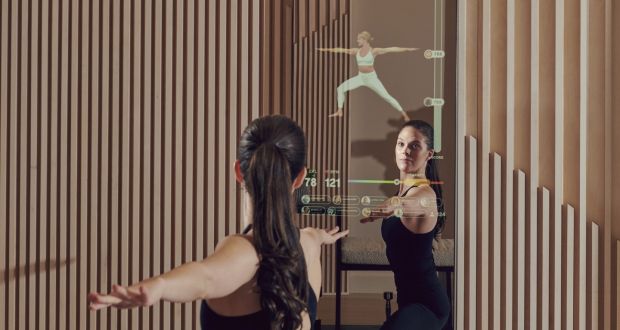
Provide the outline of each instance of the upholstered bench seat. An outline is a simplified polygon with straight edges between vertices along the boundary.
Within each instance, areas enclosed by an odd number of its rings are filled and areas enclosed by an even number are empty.
[[[384,241],[380,239],[365,237],[356,237],[352,236],[342,239],[342,263],[347,264],[382,265],[389,265],[385,252],[386,247]],[[449,267],[454,266],[454,239],[440,239],[433,241],[433,255],[435,263],[437,267]]]

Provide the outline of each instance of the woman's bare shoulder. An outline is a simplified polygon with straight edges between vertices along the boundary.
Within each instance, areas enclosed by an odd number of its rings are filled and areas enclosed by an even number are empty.
[[[244,234],[234,234],[225,237],[217,243],[214,253],[222,250],[233,251],[243,256],[253,260],[258,258],[257,253],[253,244],[253,239],[252,235]]]

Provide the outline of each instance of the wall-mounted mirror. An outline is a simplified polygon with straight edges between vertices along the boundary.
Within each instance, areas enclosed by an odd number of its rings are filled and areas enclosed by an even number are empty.
[[[444,297],[449,301],[453,297],[456,149],[456,1],[444,0],[415,1],[407,0],[357,0],[335,2],[347,8],[315,7],[315,1],[301,1],[295,9],[297,24],[302,30],[294,51],[293,100],[295,116],[308,133],[310,173],[305,186],[298,194],[298,210],[310,225],[340,224],[352,231],[327,261],[329,270],[326,293],[341,291],[349,296],[375,294],[381,302],[385,291],[402,293],[392,301],[393,312],[418,300],[441,312]],[[410,297],[408,291],[418,289],[398,277],[422,271],[429,266],[426,253],[432,252],[442,292],[417,293]],[[409,242],[389,242],[392,228],[383,218],[391,218],[393,223],[410,231]],[[397,259],[410,255],[411,266],[395,277],[391,269],[402,266]],[[417,246],[421,248],[407,251],[389,251],[397,247],[412,248]],[[337,285],[339,270],[348,270],[342,273],[342,286]],[[350,301],[339,297],[343,306]],[[385,319],[384,310],[377,311]],[[347,309],[340,306],[337,313]]]

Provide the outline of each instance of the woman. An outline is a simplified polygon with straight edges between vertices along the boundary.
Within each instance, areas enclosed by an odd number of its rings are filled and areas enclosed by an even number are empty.
[[[270,116],[254,120],[244,131],[239,146],[239,158],[234,164],[235,177],[245,187],[245,219],[249,225],[244,234],[228,236],[218,244],[213,254],[201,261],[187,263],[159,276],[145,280],[128,287],[114,285],[109,294],[90,293],[89,298],[90,308],[95,310],[109,306],[123,308],[152,305],[161,300],[173,302],[187,302],[203,299],[201,310],[201,324],[204,329],[310,329],[316,315],[316,305],[321,283],[320,244],[330,244],[346,235],[349,231],[338,232],[338,228],[328,231],[306,228],[300,231],[292,222],[292,192],[302,185],[305,176],[306,144],[302,130],[291,120],[282,116]]]
[[[433,158],[433,129],[428,123],[418,120],[405,122],[399,133],[395,149],[395,160],[400,173],[400,185],[398,194],[384,202],[380,207],[372,212],[369,218],[361,219],[365,222],[383,218],[381,230],[386,246],[386,253],[394,273],[397,292],[398,311],[385,322],[382,329],[442,329],[448,318],[450,310],[450,303],[446,294],[437,277],[432,252],[432,242],[442,229],[444,222],[443,203],[436,203],[442,199],[441,187],[430,183],[438,181],[437,170]],[[400,218],[394,214],[401,214]]]
[[[379,79],[374,69],[374,61],[377,56],[384,54],[417,50],[417,48],[403,48],[399,47],[377,48],[372,48],[369,42],[373,39],[368,31],[363,31],[357,35],[357,41],[359,48],[317,48],[318,51],[348,54],[355,55],[359,71],[358,75],[347,80],[337,87],[337,94],[338,110],[328,117],[339,117],[343,116],[343,108],[345,100],[345,93],[361,86],[365,86],[371,89],[386,101],[394,108],[400,112],[405,121],[409,120],[408,116],[396,99],[389,94]]]

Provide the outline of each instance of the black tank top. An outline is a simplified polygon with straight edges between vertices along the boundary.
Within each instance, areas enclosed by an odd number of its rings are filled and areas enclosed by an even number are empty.
[[[400,308],[411,304],[420,303],[424,305],[436,314],[440,319],[448,315],[450,310],[450,304],[446,293],[439,281],[436,272],[432,251],[432,244],[435,234],[435,229],[428,233],[416,234],[407,229],[398,216],[393,216],[383,220],[381,228],[382,236],[386,244],[386,254],[395,277],[395,282],[397,290],[397,302]],[[415,187],[409,187],[401,197],[405,196],[409,190]]]
[[[260,310],[251,314],[239,316],[225,316],[215,313],[208,305],[204,299],[201,304],[200,318],[201,328],[204,330],[226,330],[230,329],[249,330],[270,330],[270,317],[266,311]],[[317,298],[313,289],[308,282],[308,311],[311,327],[313,330],[317,312]],[[247,234],[252,227],[250,224],[243,230],[243,234]]]
[[[231,329],[240,330],[270,330],[270,317],[266,311],[260,310],[254,313],[246,315],[230,317],[221,315],[216,313],[209,307],[207,303],[203,300],[201,305],[200,318],[201,328],[211,330],[227,330]],[[314,323],[316,319],[317,307],[317,299],[313,290],[309,285],[308,308],[311,327],[314,328]]]

